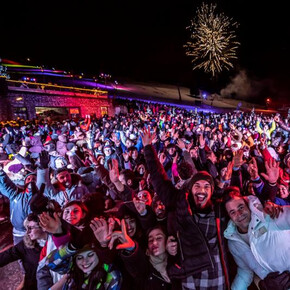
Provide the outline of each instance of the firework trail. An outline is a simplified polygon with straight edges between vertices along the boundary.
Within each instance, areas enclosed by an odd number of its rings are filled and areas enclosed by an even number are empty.
[[[240,44],[239,42],[235,41],[236,37],[234,30],[238,25],[237,23],[233,21],[222,13],[219,14],[215,13],[216,4],[210,4],[210,5],[203,3],[200,8],[198,8],[195,18],[191,21],[191,25],[185,29],[190,29],[190,39],[185,46],[186,51],[186,55],[192,57],[193,69],[202,69],[207,73],[211,73],[213,77],[224,69],[228,70],[233,67],[232,60],[237,59],[236,52]]]

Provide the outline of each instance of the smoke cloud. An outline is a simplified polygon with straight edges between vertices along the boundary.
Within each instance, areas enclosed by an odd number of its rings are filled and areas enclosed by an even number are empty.
[[[221,89],[220,94],[223,98],[233,98],[246,100],[252,97],[257,97],[261,91],[262,87],[262,85],[260,82],[251,80],[248,76],[245,70],[241,70],[236,76],[231,79],[231,81],[225,88]]]

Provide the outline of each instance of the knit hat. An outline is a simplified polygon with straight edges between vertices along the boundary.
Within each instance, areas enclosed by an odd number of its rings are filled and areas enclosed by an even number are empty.
[[[68,142],[70,143],[67,143],[66,148],[67,146],[67,150],[71,150],[75,145],[76,147],[76,144],[72,142]]]
[[[31,172],[29,173],[25,176],[24,181],[25,183],[25,181],[27,178],[27,177],[32,175],[36,176],[36,172]]]
[[[65,171],[67,171],[69,170],[65,167],[61,167],[63,168],[59,168],[55,170],[54,171],[54,175],[56,178],[58,174]]]
[[[214,187],[214,180],[212,176],[206,171],[200,171],[198,172],[194,175],[189,183],[189,185],[190,189],[189,187],[190,191],[192,187],[197,181],[202,180],[208,181],[212,188],[213,191]]]

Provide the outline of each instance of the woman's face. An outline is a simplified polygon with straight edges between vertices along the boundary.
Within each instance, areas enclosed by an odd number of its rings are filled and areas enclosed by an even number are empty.
[[[67,207],[66,207],[63,212],[63,219],[69,223],[73,225],[77,225],[80,221],[85,215],[85,213],[83,213],[81,208],[79,205],[75,204],[72,205]]]
[[[148,237],[148,246],[149,254],[153,256],[158,256],[166,252],[166,237],[162,230],[160,229],[155,229],[151,231]]]
[[[77,254],[76,259],[76,264],[81,271],[86,274],[89,275],[92,271],[98,264],[99,260],[97,255],[94,251],[90,250],[88,251],[87,251]]]
[[[26,224],[27,234],[32,241],[43,238],[44,232],[37,222],[33,221],[29,221],[27,225]]]

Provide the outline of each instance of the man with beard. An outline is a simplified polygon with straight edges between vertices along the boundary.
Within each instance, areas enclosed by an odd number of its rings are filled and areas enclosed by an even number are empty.
[[[214,188],[214,181],[210,174],[204,171],[196,173],[188,184],[187,190],[178,190],[168,178],[163,167],[159,161],[155,150],[151,144],[154,137],[146,128],[143,132],[142,137],[145,158],[153,187],[155,192],[157,193],[165,207],[174,213],[175,219],[170,219],[171,225],[168,224],[169,234],[175,237],[178,243],[179,249],[178,254],[174,257],[175,261],[167,266],[168,276],[173,280],[178,280],[181,284],[183,289],[214,289],[219,290],[230,289],[225,245],[223,237],[223,232],[227,222],[225,213],[223,215],[219,204],[213,204],[211,200]]]
[[[80,200],[85,194],[89,193],[88,189],[85,185],[81,184],[81,178],[78,174],[70,173],[66,167],[60,168],[54,171],[54,176],[58,182],[56,184],[52,185],[49,175],[49,171],[48,167],[49,163],[49,156],[47,151],[41,151],[39,158],[39,163],[40,163],[38,171],[38,183],[40,184],[44,183],[46,185],[45,188],[44,194],[51,199],[57,201],[61,207],[68,202],[74,200]]]
[[[26,232],[26,230],[23,224],[25,219],[31,211],[29,204],[29,202],[32,197],[33,193],[31,187],[31,183],[36,181],[36,173],[33,172],[26,175],[24,181],[24,189],[22,190],[15,185],[3,170],[3,168],[0,168],[0,192],[10,200],[10,219],[13,226],[13,241],[15,245],[22,240]]]

